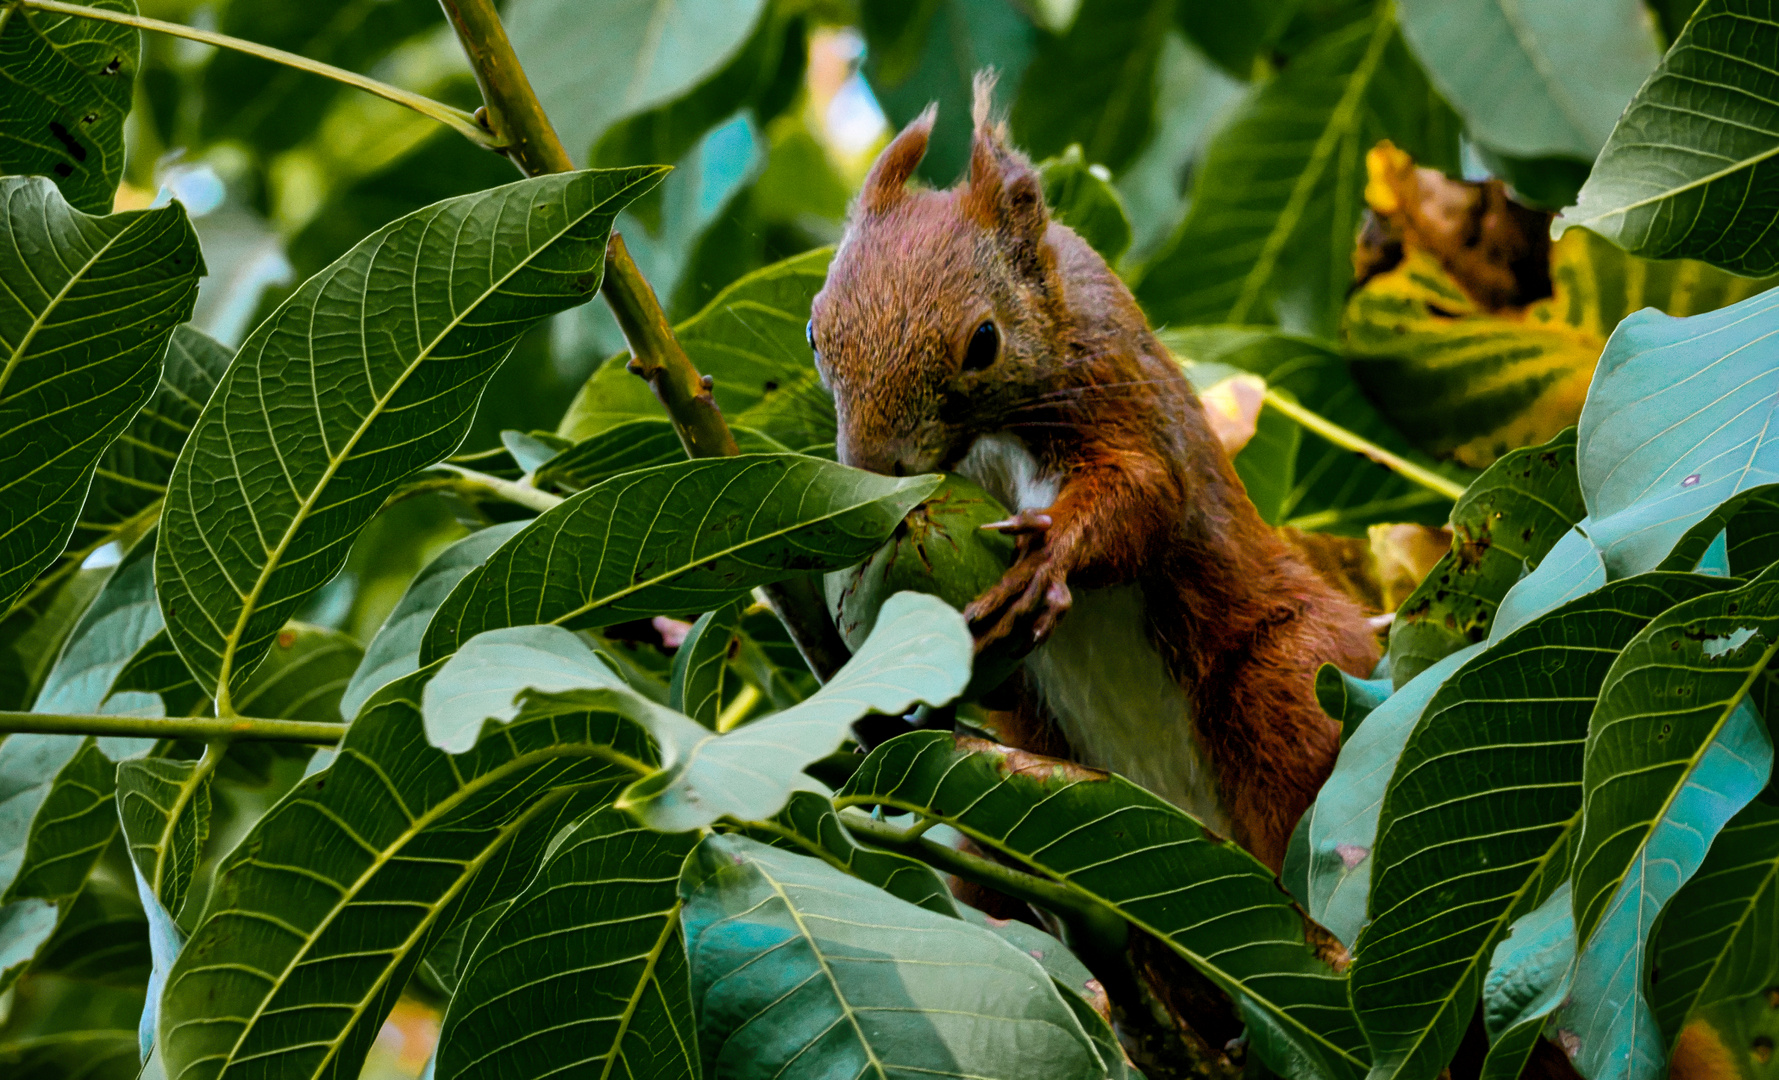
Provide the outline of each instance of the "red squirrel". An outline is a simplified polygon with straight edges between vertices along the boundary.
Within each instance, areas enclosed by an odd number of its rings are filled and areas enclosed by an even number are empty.
[[[1365,676],[1378,661],[1377,644],[1359,607],[1307,567],[1256,513],[1181,369],[1157,340],[1127,287],[1076,232],[1049,218],[1038,174],[990,114],[991,78],[978,78],[969,175],[950,190],[911,190],[906,183],[926,150],[937,108],[931,106],[884,149],[870,170],[812,312],[809,333],[818,372],[836,399],[840,461],[893,476],[954,470],[976,481],[1015,511],[1001,526],[1019,536],[1018,558],[1001,580],[965,610],[979,648],[1014,633],[1041,643],[1026,661],[1027,678],[1077,761],[1123,774],[1235,839],[1276,871],[1281,867],[1291,831],[1333,766],[1339,731],[1313,697],[1314,673],[1324,660]]]

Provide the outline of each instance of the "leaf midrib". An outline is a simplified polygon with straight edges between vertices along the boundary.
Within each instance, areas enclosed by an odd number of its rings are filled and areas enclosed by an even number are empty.
[[[571,217],[545,242],[535,247],[454,316],[448,324],[428,341],[384,394],[378,397],[337,455],[332,453],[321,476],[301,502],[272,552],[267,557],[247,595],[241,597],[241,605],[234,626],[224,637],[215,697],[218,715],[230,716],[230,681],[235,653],[246,626],[256,610],[258,597],[281,564],[282,557],[313,510],[314,504],[376,420],[382,417],[389,401],[452,332],[514,276],[562,239],[567,232],[596,214],[642,180],[640,178],[592,206],[583,214]],[[421,256],[417,246],[415,257]]]
[[[236,1052],[295,969],[335,919],[394,856],[429,827],[470,797],[514,772],[530,769],[556,758],[600,758],[642,775],[650,771],[639,761],[603,744],[587,742],[556,745],[516,758],[463,783],[456,792],[419,816],[373,859],[294,954],[276,979],[272,979],[259,1004],[243,1025],[234,1046],[229,1050],[224,1067],[237,1060]],[[480,854],[466,864],[462,873],[393,954],[399,957],[410,949],[417,935],[429,929],[439,913],[523,824],[576,789],[614,782],[609,778],[553,788],[513,821],[502,827]],[[328,1043],[328,1052],[310,1075],[319,1077],[394,967],[387,965],[367,993],[352,1010],[352,1017]],[[393,790],[394,784],[372,758],[353,750]],[[254,1056],[270,1056],[289,1051],[289,1045]],[[194,1061],[178,1074],[177,1080],[199,1063]],[[182,973],[182,980],[207,968]],[[174,985],[169,983],[164,993],[171,994]]]
[[[68,297],[70,291],[78,284],[84,281],[87,274],[102,257],[124,236],[133,233],[143,217],[128,222],[99,246],[83,265],[72,273],[56,294],[34,318],[31,325],[0,371],[0,404],[5,401],[7,384],[28,350],[36,335],[44,326],[49,318]],[[51,208],[47,199],[41,203],[46,212]]]

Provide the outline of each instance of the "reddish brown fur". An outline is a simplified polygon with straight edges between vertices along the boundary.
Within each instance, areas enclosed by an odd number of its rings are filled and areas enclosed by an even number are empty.
[[[1238,840],[1275,869],[1281,865],[1290,831],[1332,767],[1339,730],[1313,698],[1314,670],[1326,660],[1362,676],[1377,662],[1376,644],[1357,606],[1308,569],[1254,511],[1180,369],[1154,336],[1127,288],[1088,245],[1046,213],[1037,176],[979,104],[970,178],[949,191],[910,191],[903,186],[926,148],[931,113],[905,128],[876,163],[813,312],[818,366],[837,397],[842,461],[894,475],[954,467],[978,436],[1001,431],[1019,434],[1042,464],[1064,476],[1047,531],[1022,537],[1020,560],[968,611],[981,643],[1014,632],[1043,634],[1068,607],[1071,588],[1140,584],[1152,640],[1193,703],[1199,741],[1212,763]],[[983,372],[960,370],[970,331],[992,316],[1001,333],[1001,355]]]

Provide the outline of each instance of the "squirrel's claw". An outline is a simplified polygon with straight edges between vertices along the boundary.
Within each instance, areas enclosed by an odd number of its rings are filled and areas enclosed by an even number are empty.
[[[1072,596],[1066,582],[1066,571],[1056,561],[1040,557],[1022,559],[1013,566],[998,584],[983,594],[966,609],[965,615],[976,635],[975,648],[978,653],[991,644],[1014,633],[1021,625],[1030,624],[1033,644],[1040,644],[1050,636],[1057,622],[1071,606]]]
[[[1053,524],[1053,520],[1048,513],[1032,510],[1023,510],[1004,520],[984,524],[978,528],[987,531],[995,531],[1015,535],[1027,535],[1045,533]]]

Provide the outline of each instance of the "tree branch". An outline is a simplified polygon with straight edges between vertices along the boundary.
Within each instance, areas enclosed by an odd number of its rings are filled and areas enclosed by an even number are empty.
[[[344,724],[236,717],[224,719],[203,717],[181,718],[162,718],[96,714],[44,714],[25,712],[0,711],[0,734],[30,733],[141,737],[163,739],[236,740],[277,741],[330,745],[339,743],[348,727]]]
[[[451,127],[479,146],[496,150],[494,136],[477,124],[472,114],[440,102],[353,72],[282,50],[235,37],[129,13],[51,0],[11,0],[11,6],[130,26],[139,29],[158,32],[240,52],[337,81],[386,99]]]
[[[632,259],[619,233],[614,230],[608,242],[601,292],[618,321],[631,350],[630,371],[646,379],[665,408],[689,457],[734,456],[739,449],[711,393],[711,381],[699,373],[679,342],[653,290]],[[527,176],[570,170],[575,166],[530,85],[491,0],[439,0],[473,66],[484,97],[487,120],[508,157]],[[821,592],[809,580],[792,580],[763,590],[808,664],[820,680],[827,681],[851,655],[829,617]]]

